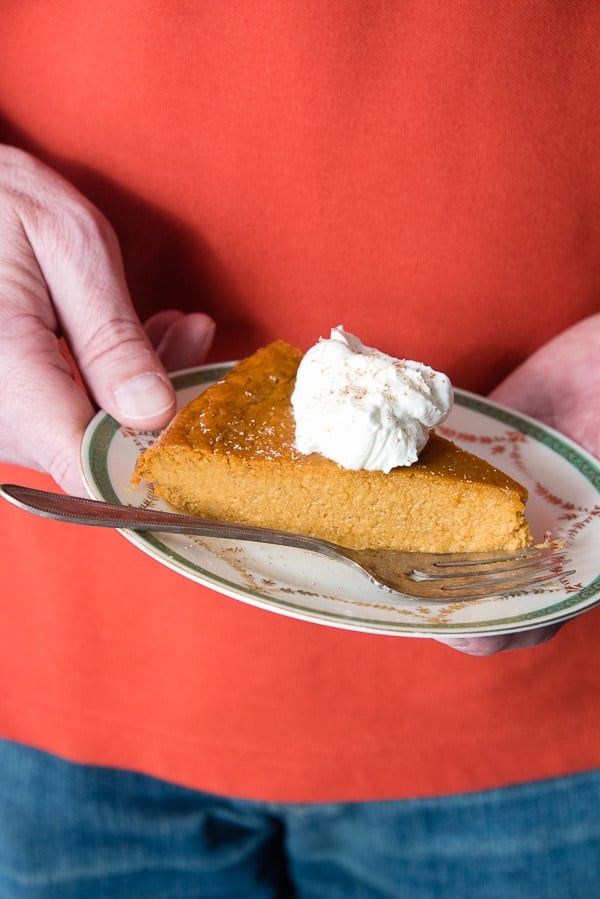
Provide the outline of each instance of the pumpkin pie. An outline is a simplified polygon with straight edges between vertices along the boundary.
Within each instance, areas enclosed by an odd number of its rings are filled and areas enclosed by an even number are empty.
[[[354,548],[381,548],[436,552],[517,550],[533,542],[525,516],[526,489],[497,468],[432,431],[418,461],[407,467],[397,467],[388,472],[347,469],[317,453],[302,455],[295,447],[295,424],[290,400],[302,351],[279,340],[246,358],[182,409],[149,449],[138,458],[133,482],[145,481],[174,508],[196,515],[316,536]]]

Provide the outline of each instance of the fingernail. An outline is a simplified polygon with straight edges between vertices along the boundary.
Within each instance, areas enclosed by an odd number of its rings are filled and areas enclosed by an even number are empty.
[[[169,381],[157,373],[149,372],[133,377],[115,390],[115,398],[120,411],[124,418],[133,419],[149,419],[164,414],[174,405],[174,397],[172,388]]]

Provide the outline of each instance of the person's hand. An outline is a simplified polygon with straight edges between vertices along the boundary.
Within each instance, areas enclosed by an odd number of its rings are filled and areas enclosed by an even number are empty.
[[[600,458],[600,428],[598,422],[598,410],[600,406],[600,315],[595,315],[570,328],[543,347],[518,368],[491,393],[491,399],[528,415],[560,431],[596,456]],[[514,634],[476,638],[452,638],[438,640],[453,648],[474,655],[489,655],[503,650],[531,647],[545,642],[558,632],[560,624]]]
[[[48,472],[67,493],[84,494],[78,463],[80,440],[97,404],[125,425],[146,429],[163,427],[175,411],[174,392],[164,369],[198,364],[203,359],[213,337],[214,322],[201,313],[185,316],[176,310],[158,314],[147,323],[147,332],[140,324],[128,294],[119,247],[114,232],[100,212],[62,178],[28,154],[14,148],[0,147],[0,400],[0,460]],[[65,339],[85,387],[78,384],[61,348],[59,337]]]

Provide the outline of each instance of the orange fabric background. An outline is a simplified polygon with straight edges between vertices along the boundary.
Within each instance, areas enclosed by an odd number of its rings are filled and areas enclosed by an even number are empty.
[[[599,15],[593,4],[475,4],[274,3],[203,5],[109,0],[100,6],[54,0],[6,6],[0,45],[0,138],[34,151],[65,174],[108,215],[119,233],[134,301],[144,315],[166,305],[210,310],[220,324],[215,358],[234,358],[277,336],[306,346],[338,322],[394,355],[419,358],[447,371],[459,386],[485,391],[543,341],[598,308],[600,253]],[[113,534],[43,522],[3,504],[0,510],[2,549],[2,627],[0,631],[0,731],[80,760],[131,767],[204,789],[262,798],[323,799],[428,795],[490,786],[589,768],[600,761],[600,727],[597,716],[599,611],[591,611],[537,650],[475,660],[428,641],[359,635],[277,617],[212,593],[170,573]],[[1,479],[46,483],[46,478],[2,465]]]

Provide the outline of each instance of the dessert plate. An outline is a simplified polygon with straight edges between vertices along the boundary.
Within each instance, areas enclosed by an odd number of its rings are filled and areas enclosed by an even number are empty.
[[[439,432],[507,472],[529,489],[527,516],[537,542],[549,533],[564,542],[575,573],[519,594],[459,602],[429,603],[372,586],[361,576],[340,563],[297,549],[175,534],[120,531],[133,544],[163,565],[217,592],[267,610],[311,622],[358,631],[402,636],[487,635],[520,631],[567,620],[600,602],[600,464],[590,455],[561,435],[533,420],[470,393],[456,389],[454,410]],[[125,428],[102,411],[89,424],[82,444],[81,465],[88,492],[97,499],[129,505],[170,509],[165,502],[154,496],[150,485],[131,486],[131,477],[137,457],[158,434]],[[232,362],[182,371],[172,375],[180,408],[229,370]]]

